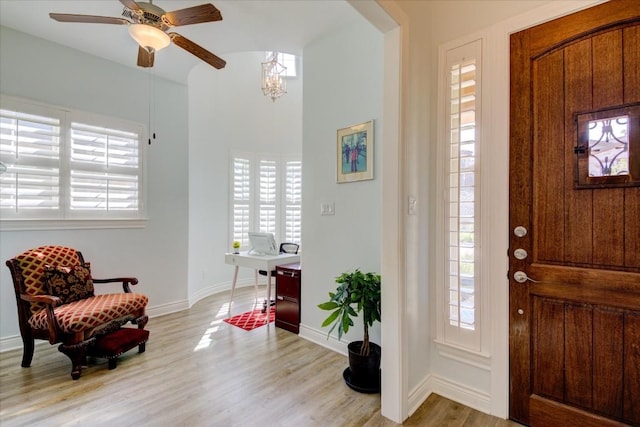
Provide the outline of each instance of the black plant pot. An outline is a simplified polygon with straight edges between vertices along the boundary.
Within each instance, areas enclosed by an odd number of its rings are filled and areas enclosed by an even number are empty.
[[[361,356],[360,352],[363,342],[361,341],[355,341],[348,344],[349,363],[349,367],[344,371],[343,376],[347,385],[354,390],[365,393],[376,393],[380,392],[380,371],[381,347],[374,343],[370,343],[370,352],[369,356]]]

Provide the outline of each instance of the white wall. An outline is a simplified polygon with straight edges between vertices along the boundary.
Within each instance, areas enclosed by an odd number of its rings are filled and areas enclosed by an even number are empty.
[[[303,230],[301,335],[324,345],[346,352],[346,343],[362,339],[362,322],[358,321],[340,343],[326,339],[327,330],[321,329],[320,325],[330,312],[319,310],[316,305],[329,300],[328,292],[336,289],[335,278],[343,272],[358,269],[380,273],[381,241],[381,176],[380,172],[381,134],[383,51],[383,35],[368,22],[358,22],[306,46],[304,52],[305,81],[304,85],[303,150],[303,192],[302,215]],[[374,119],[374,180],[336,184],[336,134],[338,129]],[[335,216],[320,216],[320,203],[335,203]],[[380,344],[380,325],[376,323],[370,332],[372,341]]]
[[[9,271],[4,265],[4,261],[29,248],[47,244],[60,244],[78,248],[92,265],[92,271],[95,277],[137,276],[141,282],[134,289],[150,296],[149,313],[159,313],[186,306],[187,294],[187,215],[188,211],[187,172],[188,137],[187,118],[187,90],[185,86],[157,78],[155,82],[154,130],[158,139],[151,145],[143,144],[146,157],[147,199],[147,225],[142,229],[20,231],[0,232],[0,259],[3,265],[0,269],[0,345],[2,350],[20,345],[15,297]],[[0,34],[0,92],[50,104],[102,114],[148,124],[148,101],[149,73],[119,65],[3,27]]]
[[[222,254],[228,250],[227,222],[228,150],[232,143],[253,150],[267,139],[259,127],[275,106],[274,116],[291,118],[278,126],[278,135],[300,122],[305,126],[291,131],[303,139],[303,254],[302,335],[343,352],[343,345],[327,338],[320,325],[326,314],[316,307],[335,286],[334,277],[347,269],[379,270],[381,246],[381,193],[380,158],[376,156],[376,180],[340,185],[335,183],[336,129],[371,119],[376,120],[376,134],[381,136],[382,35],[367,24],[360,23],[306,46],[304,54],[305,74],[303,102],[292,94],[272,103],[258,92],[249,95],[249,85],[231,88],[230,75],[199,66],[190,76],[187,106],[187,89],[158,79],[157,125],[159,141],[147,149],[149,169],[150,223],[141,230],[0,233],[0,259],[6,259],[28,247],[53,241],[80,247],[99,273],[137,274],[141,279],[140,289],[151,296],[151,306],[178,307],[228,285],[233,270],[223,264]],[[508,385],[504,375],[508,362],[505,301],[508,292],[504,269],[492,267],[497,280],[490,284],[496,298],[493,302],[491,368],[473,366],[473,357],[455,359],[441,355],[433,344],[436,322],[434,256],[435,243],[437,75],[438,45],[490,28],[494,35],[491,62],[508,66],[508,32],[589,5],[592,1],[418,1],[400,0],[392,3],[409,17],[408,30],[403,33],[403,97],[404,191],[418,196],[418,215],[405,220],[406,282],[396,284],[405,288],[407,359],[408,396],[400,397],[417,406],[430,390],[450,394],[454,399],[500,416],[507,416]],[[146,73],[139,73],[2,28],[0,40],[0,88],[1,92],[146,122],[146,97],[135,97],[136,89],[147,85]],[[500,155],[493,179],[498,185],[495,194],[486,199],[503,218],[508,206],[503,184],[508,180],[506,169],[508,94],[503,91],[508,82],[503,70],[493,80],[495,103],[488,112],[494,124],[492,147]],[[0,272],[0,340],[17,334],[15,303],[7,268]],[[259,68],[252,78],[247,56],[225,58],[234,77],[259,80]],[[497,258],[506,253],[506,222],[492,224]],[[336,216],[320,216],[320,203],[335,202]],[[361,338],[359,325],[342,342]],[[288,138],[282,150],[291,150],[296,143]],[[376,138],[376,153],[380,153],[379,144],[390,143]],[[379,329],[374,327],[373,340],[379,342]],[[254,97],[266,108],[249,104]],[[552,4],[555,10],[536,11]],[[234,63],[247,65],[236,70]],[[189,239],[187,257],[187,214]]]
[[[230,251],[229,222],[229,155],[231,149],[262,153],[302,155],[302,70],[298,70],[298,77],[288,79],[286,94],[274,102],[263,95],[260,84],[261,64],[264,60],[264,52],[243,52],[224,55],[227,65],[223,70],[216,70],[205,64],[197,66],[189,75],[189,192],[190,196],[189,227],[189,295],[192,302],[203,297],[228,288],[233,274],[233,267],[224,263],[224,253]],[[240,278],[253,283],[253,272],[247,269],[240,269]]]

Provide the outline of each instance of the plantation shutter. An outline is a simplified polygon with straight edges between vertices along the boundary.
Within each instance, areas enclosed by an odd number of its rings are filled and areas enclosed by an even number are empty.
[[[6,168],[0,176],[0,228],[5,229],[18,229],[25,226],[22,220],[29,219],[28,228],[46,229],[50,227],[60,227],[60,221],[65,221],[64,227],[85,228],[92,221],[118,220],[113,223],[104,222],[100,226],[123,225],[123,220],[137,221],[144,218],[143,152],[140,143],[145,130],[143,125],[121,119],[61,108],[0,94],[0,160]]]
[[[7,171],[0,175],[0,208],[3,214],[28,216],[37,212],[36,216],[59,216],[60,182],[60,146],[62,117],[52,117],[48,115],[29,114],[10,109],[1,109],[0,114],[0,160],[7,166]]]
[[[134,211],[139,209],[140,199],[138,172],[140,158],[139,151],[139,135],[136,133],[72,122],[71,127],[70,180],[70,211]]]
[[[285,163],[284,174],[285,178],[284,205],[284,241],[301,244],[301,200],[302,178],[302,162],[299,160],[287,160]]]
[[[242,152],[232,152],[230,158],[230,197],[229,246],[234,241],[240,242],[243,250],[250,249],[247,232],[254,231],[273,233],[277,243],[288,242],[301,244],[301,209],[302,163],[299,159],[288,156],[271,155]]]
[[[232,216],[233,220],[232,233],[232,240],[240,242],[242,247],[249,247],[248,233],[250,230],[251,221],[250,214],[251,190],[251,161],[247,158],[233,157],[233,164],[232,178],[233,184],[233,209]]]
[[[258,196],[258,231],[263,232],[267,232],[276,234],[277,214],[277,162],[274,160],[260,160],[258,174],[259,182],[258,187],[259,191]]]
[[[450,251],[450,259],[449,310],[450,324],[467,329],[474,329],[475,250],[475,159],[476,148],[475,144],[476,70],[475,61],[471,59],[463,63],[457,63],[451,66],[450,75],[451,81],[450,124],[450,165],[449,176],[450,198],[449,221],[451,225],[449,245]]]
[[[446,63],[446,115],[444,119],[447,142],[445,168],[446,195],[445,224],[446,257],[444,261],[444,290],[447,317],[444,327],[444,341],[462,347],[478,351],[481,347],[481,335],[479,327],[480,314],[481,288],[478,258],[480,239],[480,180],[478,156],[481,145],[479,126],[481,111],[481,40],[448,51]]]

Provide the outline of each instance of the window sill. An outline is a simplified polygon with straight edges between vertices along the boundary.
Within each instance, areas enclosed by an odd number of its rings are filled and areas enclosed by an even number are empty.
[[[143,219],[68,219],[64,220],[60,219],[53,219],[49,220],[43,219],[12,219],[0,220],[0,231],[28,231],[51,230],[95,229],[119,229],[142,228],[146,226],[147,218]]]

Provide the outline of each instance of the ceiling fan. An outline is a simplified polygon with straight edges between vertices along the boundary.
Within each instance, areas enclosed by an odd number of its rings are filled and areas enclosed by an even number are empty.
[[[133,0],[119,0],[125,8],[122,14],[125,18],[72,14],[50,13],[50,18],[60,22],[98,23],[105,24],[128,25],[130,35],[139,45],[137,61],[137,65],[143,67],[152,67],[154,63],[154,56],[155,52],[169,45],[170,41],[214,67],[218,69],[225,67],[226,61],[181,35],[174,32],[166,32],[173,27],[222,20],[221,12],[210,3],[178,10],[171,12],[166,12],[161,8],[152,4],[152,0],[148,2],[137,2]]]

